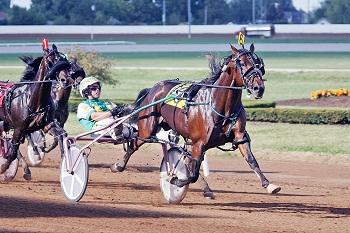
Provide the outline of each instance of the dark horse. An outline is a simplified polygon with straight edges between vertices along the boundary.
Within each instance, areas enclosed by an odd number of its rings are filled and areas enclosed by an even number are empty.
[[[70,62],[70,67],[68,71],[68,76],[63,75],[57,76],[57,80],[53,80],[51,95],[54,105],[54,118],[61,128],[64,128],[64,125],[68,118],[69,112],[68,106],[68,102],[72,89],[72,87],[76,88],[79,84],[82,79],[85,78],[85,70],[76,63],[76,59]],[[30,158],[31,164],[34,166],[39,164],[42,160],[43,152],[47,153],[54,149],[58,144],[61,135],[57,135],[55,128],[51,128],[49,133],[54,136],[54,142],[48,147],[46,147],[46,143],[42,143],[45,141],[44,135],[41,130],[27,135],[28,142],[33,150],[33,155],[28,155],[28,157],[32,156],[34,158]],[[34,59],[31,57],[25,56],[19,58],[27,65],[21,80],[23,82],[28,81],[32,81],[35,77],[39,69],[39,66],[43,57],[38,57]]]
[[[254,52],[254,45],[251,45],[249,50],[243,49],[237,49],[231,45],[232,55],[226,58],[223,64],[213,61],[211,62],[210,66],[212,70],[212,77],[202,81],[198,86],[197,93],[193,98],[193,102],[188,103],[188,111],[163,103],[158,104],[141,111],[138,116],[138,133],[137,138],[133,142],[131,148],[125,155],[122,163],[112,165],[111,170],[123,171],[130,157],[139,147],[150,139],[155,136],[160,126],[167,128],[169,127],[188,140],[188,144],[192,146],[190,153],[192,156],[191,163],[189,167],[189,178],[181,180],[174,176],[169,182],[179,187],[196,182],[199,176],[199,170],[205,153],[208,149],[221,146],[227,143],[232,143],[232,149],[238,148],[251,168],[260,179],[262,186],[267,189],[267,193],[275,193],[279,192],[281,188],[270,183],[261,171],[257,162],[251,150],[249,136],[246,130],[246,114],[241,101],[242,93],[242,89],[244,88],[257,99],[262,98],[265,89],[263,77],[264,69],[263,61]],[[166,97],[171,89],[180,82],[172,80],[166,80],[158,83],[150,89],[146,89],[142,91],[143,99],[139,105],[141,107]]]
[[[65,132],[57,124],[53,124],[54,120],[53,111],[54,110],[52,98],[50,98],[52,82],[57,76],[61,77],[62,75],[67,76],[67,71],[71,66],[68,60],[58,52],[57,48],[54,44],[51,51],[47,50],[44,51],[44,56],[40,63],[38,72],[32,82],[28,83],[23,82],[15,85],[7,93],[4,100],[4,105],[0,112],[0,117],[3,122],[3,130],[6,131],[13,129],[13,131],[10,150],[7,157],[8,158],[0,157],[0,174],[4,173],[9,167],[12,161],[21,156],[18,152],[20,143],[24,141],[24,136],[32,132],[45,128],[56,127],[59,132]]]

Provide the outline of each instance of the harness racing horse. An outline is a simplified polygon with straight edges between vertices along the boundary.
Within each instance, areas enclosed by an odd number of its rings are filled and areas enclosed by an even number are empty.
[[[6,156],[0,157],[0,174],[3,174],[9,167],[12,162],[16,160],[16,158],[20,159],[19,147],[20,143],[23,143],[25,135],[46,127],[48,129],[51,127],[55,127],[58,132],[63,133],[64,131],[59,125],[53,124],[54,120],[53,111],[54,108],[52,99],[50,97],[52,82],[57,77],[68,76],[67,71],[71,66],[67,59],[58,52],[57,48],[54,44],[51,51],[46,50],[43,58],[40,63],[38,70],[32,82],[23,82],[14,84],[12,88],[6,93],[4,100],[4,105],[0,112],[0,119],[3,120],[3,131],[7,132],[13,129],[12,137],[9,151]],[[30,179],[30,170],[23,159],[24,164],[24,179]]]
[[[232,55],[226,58],[223,65],[212,60],[210,65],[212,72],[212,77],[204,80],[198,85],[200,88],[197,93],[193,98],[193,102],[188,103],[189,109],[185,112],[181,109],[163,102],[140,111],[138,118],[138,132],[137,138],[133,141],[122,162],[113,164],[110,169],[120,171],[124,170],[131,155],[143,144],[151,140],[157,132],[159,126],[165,127],[169,127],[188,140],[188,144],[191,146],[189,167],[189,176],[185,179],[180,179],[176,176],[171,178],[170,183],[180,187],[196,182],[199,176],[199,170],[205,153],[208,149],[221,146],[227,143],[232,143],[232,150],[238,148],[250,167],[260,179],[262,187],[266,188],[268,193],[276,193],[280,191],[280,187],[270,183],[261,170],[251,150],[250,142],[250,138],[246,130],[246,114],[241,100],[242,94],[242,89],[246,88],[248,92],[257,99],[262,98],[265,89],[263,77],[264,73],[264,64],[261,58],[254,53],[254,45],[252,44],[249,50],[245,49],[237,49],[231,45]],[[158,83],[151,88],[143,90],[141,92],[147,92],[139,103],[139,107],[145,106],[156,101],[166,97],[171,90],[179,83],[179,81],[167,80]]]
[[[51,93],[51,97],[54,103],[54,118],[62,129],[64,125],[68,118],[69,113],[68,106],[68,101],[71,93],[72,87],[75,88],[79,85],[80,81],[85,78],[85,72],[82,67],[77,64],[75,60],[70,61],[70,67],[68,71],[68,76],[61,75],[56,77],[56,81],[53,81],[52,89]],[[49,130],[50,134],[54,136],[54,141],[48,148],[46,145],[44,132],[40,130],[27,135],[28,145],[28,158],[32,166],[38,165],[42,162],[44,154],[49,152],[55,148],[59,144],[60,135],[57,135],[55,128]],[[31,81],[35,76],[39,68],[40,63],[43,57],[34,58],[25,56],[20,58],[27,66],[21,81]]]

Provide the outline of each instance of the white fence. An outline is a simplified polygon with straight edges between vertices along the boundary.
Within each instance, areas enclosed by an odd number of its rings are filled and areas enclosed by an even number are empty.
[[[0,26],[0,35],[13,35],[48,34],[46,35],[54,34],[58,35],[63,34],[77,35],[82,34],[111,34],[127,35],[130,34],[142,34],[146,35],[157,34],[161,35],[162,34],[189,34],[189,29],[188,25],[146,26],[91,26],[79,25],[73,26],[51,25],[44,25],[24,26]],[[286,25],[277,24],[274,25],[276,34],[350,34],[350,24],[323,24],[325,25],[317,24],[297,24],[292,25],[290,24]],[[249,25],[191,25],[191,34],[232,34],[239,31],[244,27]]]

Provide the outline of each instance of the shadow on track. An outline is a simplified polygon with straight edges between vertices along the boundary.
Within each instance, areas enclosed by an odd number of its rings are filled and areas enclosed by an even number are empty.
[[[63,203],[48,201],[44,201],[22,198],[8,197],[0,196],[0,218],[17,218],[20,216],[21,218],[40,217],[53,217],[57,218],[62,217],[97,218],[197,218],[208,217],[206,216],[197,216],[186,214],[173,213],[162,211],[139,210],[117,207],[105,207],[94,205]]]

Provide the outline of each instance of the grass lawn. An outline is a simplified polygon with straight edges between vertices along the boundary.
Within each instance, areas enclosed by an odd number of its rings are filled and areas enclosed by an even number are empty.
[[[262,52],[256,51],[258,55],[264,59],[266,69],[273,68],[290,68],[323,69],[349,69],[350,59],[350,53],[320,53],[314,52],[310,53],[292,52]],[[207,60],[205,57],[206,53],[186,53],[180,52],[178,53],[140,53],[136,55],[128,53],[114,53],[102,54],[107,58],[111,60],[114,65],[119,66],[126,66],[141,67],[145,66],[168,67],[200,67],[204,68],[207,67]],[[229,55],[229,47],[227,53],[218,53],[219,58]]]
[[[248,122],[247,130],[250,134],[253,143],[252,145],[253,149],[262,150],[269,150],[279,152],[311,152],[323,155],[350,155],[348,147],[350,139],[350,134],[348,133],[350,129],[350,125],[304,125],[298,124],[272,123]]]
[[[350,53],[320,53],[314,52],[310,53],[294,52],[262,52],[256,51],[258,55],[264,59],[266,69],[273,68],[295,68],[318,69],[349,69],[350,59]],[[123,67],[123,66],[140,67],[186,67],[207,68],[207,60],[204,55],[207,53],[193,52],[183,52],[173,53],[166,52],[162,53],[105,53],[101,55],[110,60],[114,66]],[[21,54],[0,54],[0,66],[9,65],[21,65],[23,64],[18,58]],[[218,53],[217,55],[221,57],[229,55],[229,46],[227,53]],[[41,54],[28,54],[27,55],[38,56]]]
[[[102,55],[112,61],[113,66],[120,67],[135,67],[135,69],[127,70],[118,70],[112,69],[113,77],[120,81],[116,87],[104,86],[104,93],[106,98],[111,98],[134,99],[140,89],[150,87],[158,81],[168,79],[179,78],[183,80],[192,80],[197,81],[203,79],[207,74],[207,61],[204,53],[141,53],[137,54],[125,53],[110,53]],[[349,78],[350,72],[304,72],[294,73],[268,72],[264,77],[268,80],[266,84],[265,100],[276,100],[296,98],[307,98],[312,90],[331,88],[350,88],[350,83]],[[262,53],[261,55],[264,59],[266,68],[295,68],[318,69],[349,69],[348,64],[350,64],[350,53]],[[0,68],[1,76],[0,80],[18,80],[23,68]],[[21,61],[17,58],[20,55],[4,55],[0,54],[0,66],[22,65]],[[141,70],[136,68],[138,67],[188,67],[203,68],[203,70],[196,71],[180,70]],[[222,52],[219,56],[225,56]]]
[[[288,99],[309,98],[311,91],[321,89],[331,89],[346,88],[350,89],[350,72],[341,72],[333,74],[329,72],[324,73],[310,72],[287,73],[275,72],[269,72],[264,76],[268,80],[265,82],[266,88],[263,100],[272,101]],[[182,80],[191,80],[198,81],[204,78],[208,72],[204,70],[202,71],[175,70],[171,71],[163,70],[113,70],[113,77],[117,79],[120,82],[115,86],[103,85],[103,98],[116,99],[135,99],[139,91],[144,88],[153,86],[157,82],[162,80],[178,78]],[[1,73],[1,80],[10,80],[14,81],[19,79],[22,69],[14,69],[0,69]],[[247,98],[245,93],[242,98]]]

